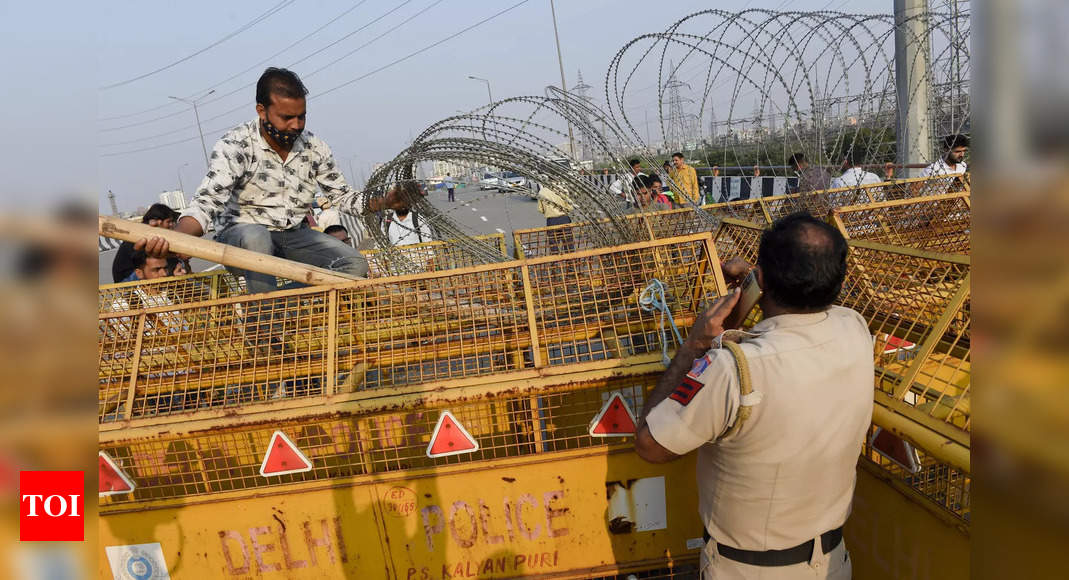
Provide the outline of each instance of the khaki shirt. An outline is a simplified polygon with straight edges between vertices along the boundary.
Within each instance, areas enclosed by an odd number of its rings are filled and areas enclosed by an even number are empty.
[[[871,337],[865,321],[851,309],[833,306],[825,312],[777,316],[762,321],[751,330],[761,336],[741,342],[752,376],[752,413],[736,434],[717,440],[733,422],[740,405],[738,377],[733,355],[727,350],[713,349],[696,361],[690,373],[671,396],[656,406],[648,416],[648,427],[656,442],[680,456],[698,448],[697,468],[700,514],[710,534],[717,542],[741,549],[760,551],[793,547],[845,523],[849,514],[855,483],[855,468],[872,415],[874,374]]]

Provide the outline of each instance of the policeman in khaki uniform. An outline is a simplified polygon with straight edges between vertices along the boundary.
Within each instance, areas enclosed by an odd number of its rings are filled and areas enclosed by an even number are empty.
[[[645,404],[636,439],[636,452],[650,462],[667,462],[696,449],[700,513],[708,538],[701,558],[704,579],[850,579],[852,568],[841,530],[850,512],[856,477],[855,468],[872,415],[873,363],[871,340],[865,320],[853,310],[833,305],[845,277],[847,246],[840,232],[807,214],[795,214],[777,221],[762,236],[756,270],[764,319],[746,333],[721,327],[739,298],[738,290],[720,299],[700,317]],[[737,258],[723,265],[727,278],[738,280],[748,272],[749,265]]]

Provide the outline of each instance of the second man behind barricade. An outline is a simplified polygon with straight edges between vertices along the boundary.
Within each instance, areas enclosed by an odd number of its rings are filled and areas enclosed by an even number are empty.
[[[696,322],[668,368],[647,398],[637,429],[636,452],[649,462],[666,462],[697,450],[699,508],[707,539],[702,555],[703,578],[849,579],[852,566],[841,534],[853,501],[857,461],[872,417],[874,368],[871,337],[865,320],[853,310],[833,305],[844,282],[848,245],[839,231],[807,214],[793,214],[775,222],[761,237],[755,276],[763,294],[758,303],[765,318],[745,334],[722,326],[742,294],[737,290],[716,301]],[[739,281],[751,268],[737,258],[724,265],[726,279]]]

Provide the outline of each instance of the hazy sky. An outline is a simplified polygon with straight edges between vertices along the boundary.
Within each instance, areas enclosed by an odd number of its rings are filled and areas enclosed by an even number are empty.
[[[300,74],[310,90],[308,128],[327,140],[347,175],[350,161],[359,175],[373,162],[391,159],[411,137],[436,120],[487,103],[486,84],[466,78],[473,75],[490,79],[495,99],[526,94],[542,95],[546,85],[560,83],[548,0],[530,0],[460,36],[380,71],[372,72],[511,6],[521,0],[368,0],[351,2],[312,0],[141,2],[119,0],[59,8],[46,3],[8,2],[0,5],[7,35],[5,64],[19,82],[1,84],[3,127],[8,128],[4,191],[32,200],[74,191],[94,196],[106,211],[106,192],[113,189],[124,211],[156,201],[159,191],[177,188],[179,172],[187,194],[202,180],[205,165],[192,110],[167,96],[191,97],[215,89],[199,108],[208,150],[223,131],[255,116],[253,83],[267,65],[286,66]],[[598,96],[602,95],[605,70],[612,56],[632,37],[660,30],[689,13],[716,6],[706,0],[683,0],[672,3],[625,0],[558,0],[556,8],[567,80],[572,85],[579,69]],[[721,5],[725,9],[761,8],[795,10],[837,9],[847,12],[891,12],[892,0],[756,0]],[[168,69],[113,88],[104,88],[179,62]],[[70,17],[55,22],[57,10]],[[320,93],[358,79],[325,95]]]

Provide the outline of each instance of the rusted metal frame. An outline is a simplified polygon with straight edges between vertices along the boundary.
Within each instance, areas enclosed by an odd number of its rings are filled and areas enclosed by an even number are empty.
[[[533,369],[483,376],[473,379],[459,379],[419,385],[417,389],[408,386],[384,388],[374,392],[340,393],[334,396],[322,396],[276,401],[251,407],[226,408],[198,411],[177,416],[149,417],[98,425],[101,444],[153,437],[175,432],[178,425],[183,432],[197,432],[231,426],[296,419],[304,417],[342,413],[363,414],[406,408],[441,406],[461,401],[489,400],[496,396],[507,394],[521,396],[525,393],[548,394],[576,389],[577,384],[600,382],[617,378],[652,376],[663,372],[660,355],[644,355],[632,364],[619,364],[613,367],[593,368],[546,374],[549,368],[538,371]]]
[[[539,369],[546,365],[542,357],[534,302],[535,302],[532,292],[532,287],[529,264],[523,263],[521,266],[521,272],[526,310],[527,320],[529,328],[532,357],[534,368]]]
[[[880,404],[874,404],[872,422],[877,425],[898,436],[911,442],[927,454],[943,462],[962,470],[966,473],[971,473],[970,448],[946,437],[939,433],[924,426],[919,423]]]
[[[904,416],[923,427],[932,431],[943,437],[967,448],[971,448],[971,433],[944,421],[933,417],[900,399],[895,398],[882,390],[876,389],[874,395],[874,401],[896,413]]]
[[[557,451],[549,455],[527,455],[497,458],[490,462],[472,462],[349,476],[341,478],[324,479],[255,488],[251,491],[268,491],[273,497],[322,490],[345,488],[375,484],[389,484],[426,478],[436,478],[479,471],[486,471],[534,465],[628,452],[632,449],[632,444],[609,446],[596,446]],[[125,513],[174,508],[187,505],[219,503],[249,498],[250,489],[219,492],[197,497],[191,496],[120,503],[111,505],[101,505],[101,515],[115,515]]]
[[[842,206],[836,209],[842,212],[850,212],[862,210],[879,209],[889,207],[917,205],[933,203],[960,198],[968,198],[968,194],[960,192],[950,193],[903,199],[889,200],[864,204]]]
[[[132,411],[136,393],[137,378],[139,373],[139,367],[140,363],[143,339],[147,314],[141,313],[138,319],[138,326],[137,335],[135,339],[134,352],[131,362],[131,374],[128,386],[128,390],[126,404],[124,411],[124,415],[127,420],[132,419]]]
[[[956,316],[958,311],[970,294],[971,272],[967,272],[957,289],[948,301],[944,311],[932,327],[927,339],[919,346],[912,363],[902,378],[902,382],[894,389],[893,397],[901,400],[911,388],[914,381],[919,373],[924,362],[932,354]]]
[[[327,304],[327,334],[326,357],[326,373],[327,371],[326,383],[324,392],[331,395],[336,393],[336,383],[338,371],[337,364],[337,339],[338,305],[338,288],[332,288],[328,291]]]
[[[848,240],[848,246],[867,249],[875,251],[897,254],[913,257],[968,266],[970,265],[970,256],[963,254],[943,253],[922,249],[903,246],[897,246],[865,240]]]

